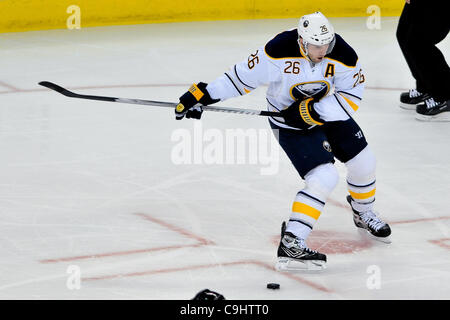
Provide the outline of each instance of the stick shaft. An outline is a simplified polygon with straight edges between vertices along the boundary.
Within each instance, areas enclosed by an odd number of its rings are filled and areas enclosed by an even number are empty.
[[[43,81],[38,84],[60,93],[68,97],[92,100],[104,101],[131,104],[154,106],[176,108],[177,103],[158,101],[137,99],[119,98],[113,97],[101,96],[78,94],[71,91],[51,82]],[[217,106],[203,106],[203,110],[220,112],[233,113],[252,115],[269,116],[281,117],[281,114],[278,112],[274,112],[257,110],[236,108]]]

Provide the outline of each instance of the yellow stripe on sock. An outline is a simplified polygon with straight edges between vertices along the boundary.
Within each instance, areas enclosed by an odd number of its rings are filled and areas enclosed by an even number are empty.
[[[320,211],[310,206],[303,203],[298,202],[294,202],[293,204],[292,211],[295,212],[299,213],[304,214],[316,220],[318,219],[321,213]]]
[[[348,190],[353,199],[361,199],[359,200],[367,199],[374,196],[376,191],[376,188],[374,188],[374,189],[368,192],[364,193],[356,193],[350,190]]]

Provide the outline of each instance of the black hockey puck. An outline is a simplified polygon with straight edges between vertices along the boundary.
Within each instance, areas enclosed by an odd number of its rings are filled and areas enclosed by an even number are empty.
[[[279,289],[280,289],[280,285],[277,283],[268,283],[267,286],[268,289],[274,289],[272,290]]]

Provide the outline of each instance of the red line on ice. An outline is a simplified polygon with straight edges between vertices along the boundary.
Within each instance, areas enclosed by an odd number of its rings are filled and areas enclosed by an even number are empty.
[[[108,85],[86,86],[80,86],[66,87],[67,89],[72,90],[80,90],[97,89],[120,88],[137,88],[160,87],[188,87],[191,85],[186,83],[187,84],[134,84]],[[0,81],[0,85],[4,86],[12,90],[10,91],[4,91],[0,92],[0,94],[16,93],[18,92],[23,93],[34,92],[51,91],[50,89],[41,87],[32,89],[21,89],[12,86],[4,82]]]
[[[188,271],[208,268],[221,267],[233,266],[238,265],[254,265],[259,266],[272,271],[276,272],[276,270],[271,266],[263,262],[255,260],[246,260],[242,261],[229,262],[213,264],[196,265],[184,267],[174,268],[169,268],[136,272],[129,273],[117,274],[98,276],[94,277],[82,278],[82,281],[91,281],[106,280],[122,278],[129,277],[148,276],[157,274],[177,272],[184,271]],[[303,278],[287,272],[280,272],[280,274],[298,282],[323,292],[332,293],[333,291],[325,287],[310,281]]]
[[[139,213],[134,214],[150,221],[161,225],[173,231],[183,235],[189,238],[196,240],[200,242],[200,244],[206,245],[207,244],[213,244],[213,242],[201,237],[181,228],[168,223],[164,221],[151,216],[147,214]]]
[[[185,245],[177,245],[161,247],[150,248],[134,250],[123,251],[104,253],[87,255],[68,257],[41,260],[38,262],[45,263],[54,263],[72,261],[90,259],[102,258],[118,256],[122,256],[134,254],[146,253],[165,250],[170,250],[184,248],[195,247],[199,247],[205,245],[200,243],[195,244]]]
[[[122,251],[93,254],[49,259],[40,260],[39,262],[44,263],[54,263],[72,261],[90,259],[111,257],[118,256],[122,256],[134,254],[146,253],[164,250],[171,250],[183,248],[193,248],[213,244],[215,243],[211,241],[196,235],[188,231],[151,216],[147,214],[140,213],[136,213],[136,215],[147,220],[160,225],[169,229],[170,230],[189,238],[197,241],[197,243],[192,244],[176,245],[160,247],[148,248],[133,250]]]
[[[442,217],[427,218],[413,219],[409,220],[393,221],[389,222],[389,224],[400,224],[413,223],[422,222],[433,221],[450,219],[450,216],[440,216]]]
[[[450,242],[450,238],[444,238],[442,239],[428,240],[429,242],[437,245],[446,249],[450,249],[450,243],[446,243],[446,242]]]
[[[10,89],[10,91],[2,92],[0,93],[7,93],[16,92],[20,92],[22,91],[18,88],[14,86],[3,81],[0,81],[0,85],[9,89]]]
[[[72,90],[76,90],[80,89],[82,90],[95,89],[121,88],[137,88],[160,87],[187,87],[191,85],[187,83],[183,84],[171,83],[161,84],[127,84],[105,85],[79,86],[68,87],[66,88]],[[46,91],[51,90],[46,88],[22,89],[18,88],[0,80],[0,85],[4,86],[12,90],[10,91],[4,91],[0,92],[0,94],[18,93],[37,92]],[[377,87],[367,87],[366,85],[366,89],[371,90],[381,90],[402,91],[406,91],[409,89],[401,88]]]

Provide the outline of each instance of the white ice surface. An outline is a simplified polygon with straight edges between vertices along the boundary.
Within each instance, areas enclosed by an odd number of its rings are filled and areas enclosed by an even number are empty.
[[[415,86],[394,36],[398,18],[383,18],[380,30],[368,30],[363,18],[331,19],[336,29],[358,52],[366,74],[367,86],[363,103],[356,117],[377,157],[377,210],[391,225],[393,242],[389,245],[369,242],[357,232],[346,204],[345,166],[337,162],[341,179],[308,241],[312,248],[328,253],[328,268],[320,273],[299,273],[289,276],[273,271],[281,221],[289,218],[292,201],[303,183],[284,153],[280,149],[280,165],[276,175],[261,175],[262,164],[207,164],[175,165],[170,155],[176,143],[170,137],[179,127],[194,132],[194,120],[175,121],[171,109],[66,98],[37,85],[39,81],[48,80],[87,94],[169,101],[175,101],[193,81],[212,81],[235,63],[245,58],[279,31],[296,27],[296,19],[210,22],[108,27],[0,34],[0,299],[189,299],[205,287],[220,292],[228,299],[450,299],[450,246],[448,197],[450,193],[450,123],[422,123],[414,119],[414,112],[398,108],[399,92]],[[267,119],[261,117],[205,112],[202,121],[203,130],[251,129],[268,130]],[[264,86],[244,97],[220,103],[227,106],[265,109]],[[71,264],[81,269],[81,289],[69,290],[71,278],[67,271]],[[380,287],[371,290],[372,270],[379,271]],[[446,38],[439,46],[449,60],[450,40]],[[266,289],[267,282],[278,282],[282,289],[275,291]]]

